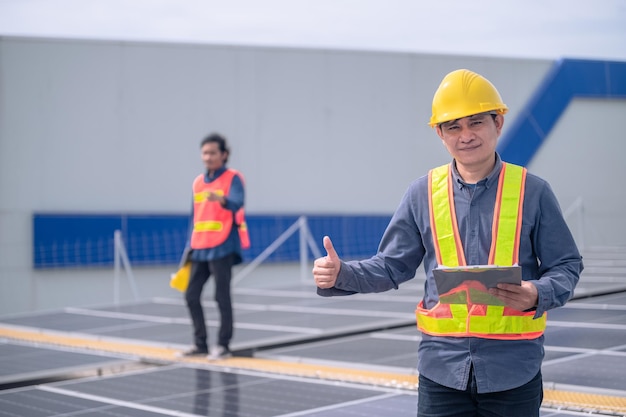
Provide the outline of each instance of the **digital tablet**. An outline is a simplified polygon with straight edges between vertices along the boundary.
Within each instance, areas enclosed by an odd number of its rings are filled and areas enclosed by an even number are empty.
[[[466,303],[470,301],[474,303],[501,305],[504,304],[495,297],[488,293],[488,289],[496,287],[498,283],[505,283],[521,285],[521,266],[513,266],[474,265],[475,266],[451,267],[439,267],[433,270],[433,274],[439,295],[441,303]]]

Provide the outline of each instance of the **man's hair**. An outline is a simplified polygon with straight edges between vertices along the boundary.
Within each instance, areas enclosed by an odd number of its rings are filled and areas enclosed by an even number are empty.
[[[487,114],[491,115],[493,120],[495,121],[498,114],[498,113],[494,111],[489,111],[491,112],[486,112],[483,114]],[[439,123],[437,126],[437,127],[441,128],[443,124],[449,123],[451,122],[455,122],[461,119],[455,119],[448,121]],[[467,117],[471,117],[475,115],[470,115],[472,116],[465,116]]]
[[[226,138],[221,135],[217,133],[212,133],[207,136],[201,141],[200,148],[202,148],[205,144],[210,143],[217,143],[219,150],[223,153],[228,153],[224,162],[228,162],[228,157],[230,154],[230,150]]]

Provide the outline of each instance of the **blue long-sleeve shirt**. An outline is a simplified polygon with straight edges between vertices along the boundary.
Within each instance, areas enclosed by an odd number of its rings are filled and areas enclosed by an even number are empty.
[[[423,262],[426,275],[424,294],[424,308],[431,308],[438,302],[438,296],[432,271],[437,265],[429,216],[428,191],[428,176],[422,176],[410,185],[382,237],[377,254],[368,260],[343,262],[334,288],[317,291],[321,295],[381,292],[396,288],[402,283],[413,278],[419,265]],[[437,337],[423,334],[418,351],[418,373],[444,386],[461,390],[467,387],[470,367],[473,366],[479,393],[495,392],[515,388],[528,382],[539,372],[544,354],[544,336],[531,340],[496,340],[472,337]],[[533,281],[539,291],[535,317],[540,317],[547,310],[564,305],[571,297],[583,268],[582,259],[553,192],[547,182],[529,173],[526,178],[519,259],[523,279]],[[496,165],[491,173],[473,187],[468,186],[461,178],[453,163],[454,200],[459,230],[468,265],[487,264],[492,235],[491,230],[499,174],[502,166],[501,158],[496,153]]]
[[[194,249],[191,253],[190,259],[193,261],[210,261],[222,258],[233,253],[236,255],[235,264],[241,263],[242,259],[242,252],[240,240],[237,228],[234,224],[230,233],[225,242],[218,246],[213,248],[199,249]],[[244,205],[244,186],[240,177],[236,174],[233,178],[231,186],[228,194],[225,198],[226,203],[223,207],[235,213]],[[215,171],[212,176],[207,172],[204,176],[205,183],[210,183],[214,181],[228,169],[225,166]],[[186,248],[190,248],[190,240],[194,225],[193,196],[192,197],[192,207]]]

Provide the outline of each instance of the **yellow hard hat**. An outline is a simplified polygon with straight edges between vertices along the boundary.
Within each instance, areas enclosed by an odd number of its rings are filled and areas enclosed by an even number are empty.
[[[429,125],[433,127],[441,123],[481,113],[494,111],[500,114],[505,114],[509,108],[504,104],[498,91],[487,79],[476,73],[466,69],[460,69],[449,73],[444,78],[434,95],[432,105],[432,114]]]

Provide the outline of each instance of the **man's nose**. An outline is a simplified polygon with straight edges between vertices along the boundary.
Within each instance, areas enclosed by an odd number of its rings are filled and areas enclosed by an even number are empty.
[[[473,140],[475,137],[473,132],[467,127],[461,126],[460,129],[459,135],[459,139],[463,142],[467,142]]]

